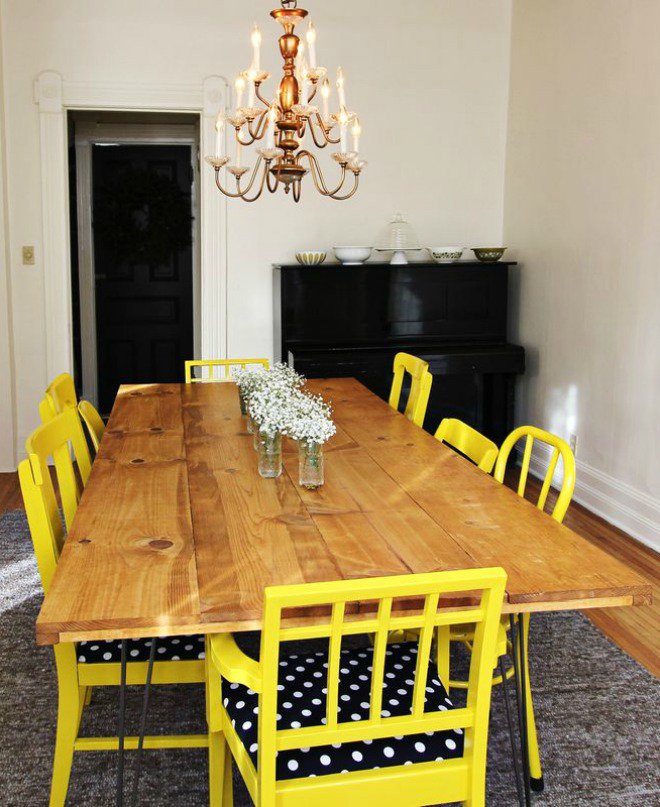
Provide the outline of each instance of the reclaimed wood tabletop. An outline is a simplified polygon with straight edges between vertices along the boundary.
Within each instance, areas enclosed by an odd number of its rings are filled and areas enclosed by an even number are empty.
[[[37,621],[37,640],[42,644],[83,640],[251,630],[260,628],[265,586],[502,565],[508,574],[506,612],[541,611],[643,604],[650,602],[651,585],[630,568],[553,519],[414,425],[354,379],[310,380],[307,387],[332,402],[338,432],[326,446],[326,484],[315,491],[299,487],[296,445],[285,441],[284,472],[279,479],[261,479],[253,445],[240,412],[237,390],[233,383],[132,385],[120,389],[87,486]]]

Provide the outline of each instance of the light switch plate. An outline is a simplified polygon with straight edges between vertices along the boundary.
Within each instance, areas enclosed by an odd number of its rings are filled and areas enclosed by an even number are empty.
[[[23,265],[34,265],[35,261],[34,246],[22,246],[22,259]]]

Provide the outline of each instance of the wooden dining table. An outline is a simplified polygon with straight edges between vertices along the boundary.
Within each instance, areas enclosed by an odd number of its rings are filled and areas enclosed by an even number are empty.
[[[284,442],[284,473],[277,479],[260,478],[252,437],[241,414],[237,389],[233,383],[146,384],[121,387],[52,582],[36,622],[38,644],[248,631],[261,628],[264,589],[268,586],[498,566],[508,572],[503,614],[649,604],[651,585],[623,563],[570,530],[416,426],[352,378],[310,380],[306,387],[331,402],[338,431],[325,447],[325,485],[312,491],[299,487],[296,444]],[[520,804],[530,804],[524,669],[514,651],[525,795],[517,777]],[[118,805],[123,794],[123,684],[120,689]],[[511,638],[524,658],[524,632],[511,617]],[[358,604],[353,619],[372,609],[373,603]],[[149,672],[144,698],[148,703]],[[289,611],[289,621],[301,616]]]
[[[296,446],[284,444],[284,472],[279,479],[261,479],[251,438],[240,410],[237,389],[232,383],[148,384],[121,387],[55,575],[37,620],[37,640],[41,645],[84,640],[252,630],[260,628],[265,586],[502,565],[508,576],[504,613],[648,604],[651,585],[629,567],[559,523],[408,421],[353,378],[308,381],[308,388],[331,401],[338,432],[325,447],[326,482],[316,491],[299,487]]]

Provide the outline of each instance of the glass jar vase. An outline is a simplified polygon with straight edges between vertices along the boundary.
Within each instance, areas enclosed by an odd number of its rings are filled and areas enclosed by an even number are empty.
[[[246,424],[247,432],[254,435],[255,431],[255,425],[253,420],[250,414],[248,413],[247,412],[246,420]]]
[[[323,444],[301,439],[299,442],[299,482],[300,486],[308,489],[316,489],[324,484],[324,465]]]
[[[282,472],[282,440],[280,432],[273,435],[260,430],[257,436],[258,440],[258,468],[260,476],[264,478],[276,478],[280,476]]]

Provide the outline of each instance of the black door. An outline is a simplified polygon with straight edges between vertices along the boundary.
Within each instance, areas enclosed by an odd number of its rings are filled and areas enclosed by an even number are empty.
[[[104,414],[110,411],[119,385],[123,383],[174,382],[182,380],[184,360],[193,356],[193,291],[191,146],[93,146],[93,196],[94,262],[96,282],[96,318],[99,407]]]

